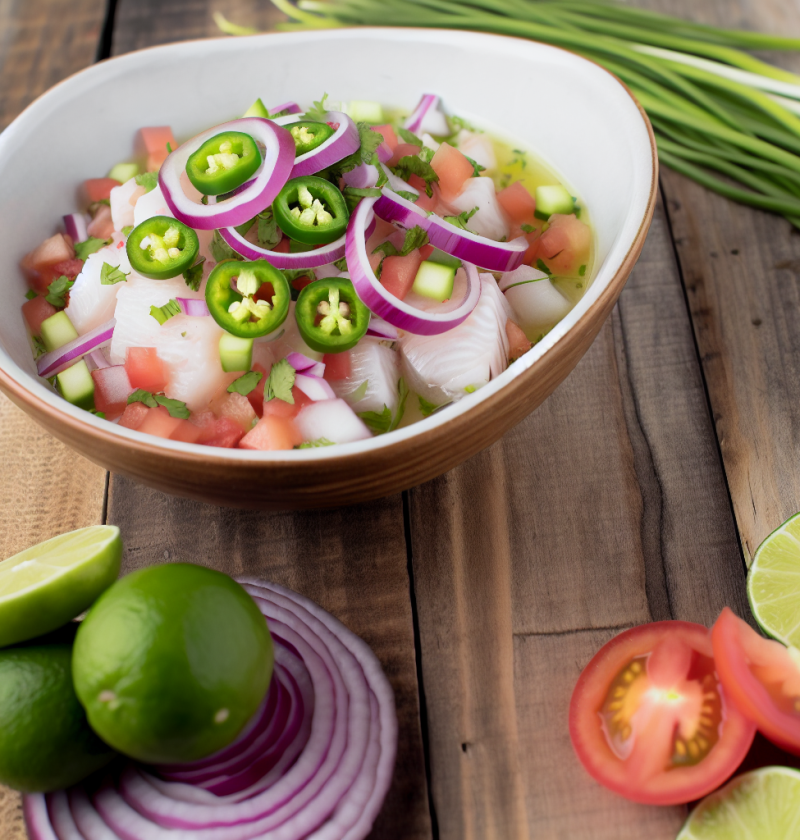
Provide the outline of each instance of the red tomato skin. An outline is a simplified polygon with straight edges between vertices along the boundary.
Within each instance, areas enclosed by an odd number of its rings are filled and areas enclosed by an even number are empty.
[[[83,189],[90,204],[109,199],[111,190],[116,187],[120,186],[120,182],[111,178],[95,178],[87,179],[83,184]]]
[[[348,350],[344,352],[333,354],[327,354],[323,356],[323,360],[325,367],[324,378],[330,382],[334,382],[346,380],[350,376],[352,371],[350,354]]]
[[[720,687],[725,709],[725,721],[720,739],[700,764],[666,771],[648,784],[627,778],[624,764],[611,750],[601,729],[598,712],[616,675],[634,658],[650,652],[668,634],[673,633],[705,657],[712,658],[713,652],[709,630],[702,625],[680,621],[662,621],[634,627],[619,634],[603,646],[583,670],[574,689],[569,708],[569,727],[572,744],[582,765],[595,780],[616,793],[635,802],[653,805],[671,805],[687,803],[703,797],[717,788],[731,776],[747,754],[755,735],[755,726],[739,711]]]
[[[153,393],[163,392],[167,385],[167,373],[162,361],[158,356],[156,348],[140,347],[130,347],[128,351],[125,366],[131,385],[135,389],[142,389]]]
[[[739,710],[754,723],[760,732],[779,747],[795,755],[800,755],[800,713],[788,713],[780,709],[773,700],[768,689],[751,670],[747,650],[748,646],[758,646],[770,657],[772,645],[776,661],[788,656],[787,648],[779,642],[762,637],[729,608],[725,607],[712,628],[712,641],[716,668],[721,682]],[[787,665],[796,670],[796,666],[788,660]]]
[[[393,150],[393,155],[387,163],[388,167],[393,167],[397,166],[401,158],[408,156],[417,156],[421,151],[421,147],[412,144],[404,143],[398,143]]]
[[[372,126],[372,129],[382,135],[386,144],[387,144],[393,153],[399,142],[398,138],[392,125],[386,124],[384,125],[380,125]]]
[[[37,296],[22,305],[22,309],[23,315],[28,325],[32,335],[39,336],[42,322],[53,315],[57,312],[56,308],[41,296]]]
[[[518,181],[497,192],[497,200],[510,221],[519,225],[525,223],[533,223],[535,208],[535,199],[520,181]]]
[[[407,296],[411,289],[422,261],[422,256],[419,249],[415,250],[404,256],[391,256],[384,259],[380,281],[386,290],[402,301]]]
[[[444,141],[435,153],[430,163],[439,178],[439,186],[446,201],[458,195],[462,190],[465,183],[474,173],[474,167],[461,152]]]

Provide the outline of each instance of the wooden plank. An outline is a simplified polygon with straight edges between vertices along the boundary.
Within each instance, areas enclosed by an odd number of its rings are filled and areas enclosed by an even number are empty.
[[[102,522],[106,472],[74,453],[37,426],[4,396],[0,395],[0,453],[4,468],[0,474],[0,508],[3,526],[0,530],[0,558],[4,558],[30,545],[65,531]],[[105,9],[104,0],[0,0],[0,131],[37,96],[62,79],[94,61]],[[0,836],[6,840],[21,840],[25,835],[19,794],[0,786]]]
[[[600,643],[624,627],[654,619],[674,617],[710,624],[725,603],[744,613],[743,570],[686,311],[663,210],[659,207],[643,254],[610,321],[577,369],[544,405],[497,444],[445,476],[411,492],[412,553],[427,706],[434,804],[442,840],[461,838],[615,838],[625,837],[672,838],[682,809],[643,809],[602,790],[586,776],[569,748],[565,712],[576,677]]]

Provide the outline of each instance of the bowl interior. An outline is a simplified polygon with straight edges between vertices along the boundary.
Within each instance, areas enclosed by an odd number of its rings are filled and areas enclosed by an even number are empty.
[[[534,150],[587,205],[597,240],[596,275],[581,302],[542,342],[481,391],[443,412],[386,437],[347,445],[356,449],[387,445],[395,438],[412,436],[491,396],[554,345],[585,313],[617,272],[641,227],[654,185],[654,160],[647,126],[638,108],[622,85],[602,68],[562,50],[520,39],[465,32],[400,29],[348,29],[188,42],[150,49],[103,62],[61,83],[34,103],[0,135],[0,201],[3,223],[0,233],[0,276],[7,305],[0,310],[0,367],[35,397],[94,426],[109,425],[66,403],[37,378],[19,308],[27,287],[17,265],[23,255],[58,229],[61,215],[76,210],[77,188],[84,179],[103,175],[115,163],[133,156],[134,132],[143,125],[170,125],[179,141],[211,125],[236,117],[259,96],[268,107],[290,99],[306,104],[328,92],[333,100],[368,99],[411,111],[423,92],[439,92],[448,110],[521,148]],[[286,458],[286,453],[229,452],[227,457]],[[307,450],[290,456],[325,457],[324,450]],[[196,449],[193,445],[157,441],[167,448]],[[141,440],[139,433],[114,427],[121,436]]]

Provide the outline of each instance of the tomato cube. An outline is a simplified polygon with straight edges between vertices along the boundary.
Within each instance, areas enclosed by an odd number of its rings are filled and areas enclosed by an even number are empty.
[[[228,417],[236,422],[240,425],[244,432],[248,432],[253,426],[257,418],[256,413],[247,397],[241,394],[235,392],[228,395],[228,399],[223,403],[220,409],[220,417]]]
[[[39,336],[42,322],[53,315],[57,312],[56,308],[41,296],[37,296],[22,305],[22,312],[30,330],[32,335]]]
[[[243,437],[239,444],[240,448],[256,450],[290,450],[302,442],[302,436],[290,418],[266,414],[255,427]]]
[[[120,186],[120,182],[111,178],[94,178],[83,181],[83,190],[90,204],[109,199],[111,190],[116,187]]]
[[[518,181],[497,192],[497,198],[499,203],[511,222],[520,224],[533,222],[535,209],[535,199],[522,183]]]
[[[384,259],[380,281],[386,290],[402,301],[411,290],[422,260],[422,256],[419,249],[416,249],[405,256],[392,256]]]
[[[155,408],[151,409],[138,429],[141,432],[164,438],[169,438],[176,430],[182,422],[180,418],[176,418],[171,416],[166,408],[162,406],[158,406]]]
[[[151,409],[140,402],[135,402],[126,407],[119,421],[120,426],[136,430],[141,426]]]
[[[342,381],[347,379],[351,376],[352,370],[350,353],[347,351],[341,353],[323,355],[323,362],[325,365],[324,377],[327,381],[332,382]]]
[[[203,429],[189,421],[181,419],[179,424],[171,434],[170,439],[183,442],[192,443],[198,443],[203,435]]]
[[[404,143],[398,143],[393,152],[392,158],[388,161],[387,165],[391,167],[397,166],[401,158],[408,156],[418,156],[421,150],[421,147],[412,144]]]
[[[438,176],[438,183],[444,198],[448,200],[459,194],[462,190],[466,181],[474,174],[474,167],[460,151],[444,142],[435,153],[430,164]]]
[[[95,406],[97,410],[104,413],[107,419],[114,419],[121,416],[126,409],[128,396],[135,390],[131,384],[124,365],[117,365],[95,370],[91,373],[95,388]]]
[[[217,420],[211,437],[205,441],[206,445],[227,448],[231,448],[235,447],[244,435],[244,431],[239,423],[229,417],[224,417]]]
[[[373,130],[379,133],[383,136],[385,142],[393,152],[394,152],[399,143],[397,135],[393,126],[387,124],[372,126]]]
[[[178,147],[170,126],[160,126],[158,127],[144,127],[140,129],[136,143],[139,152],[143,151],[147,159],[146,164],[147,171],[157,171],[169,153],[167,147],[167,143],[173,151]]]
[[[155,348],[149,347],[130,347],[127,353],[125,368],[131,384],[134,389],[143,389],[152,393],[156,393],[164,391],[167,385],[167,371]]]

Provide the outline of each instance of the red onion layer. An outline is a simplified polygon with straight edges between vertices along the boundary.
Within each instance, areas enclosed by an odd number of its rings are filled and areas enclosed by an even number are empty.
[[[357,126],[350,117],[342,112],[330,111],[325,114],[324,121],[332,126],[337,126],[334,134],[316,148],[296,158],[291,174],[291,178],[301,177],[315,174],[352,154],[360,148],[360,139]],[[282,126],[289,126],[294,123],[300,121],[304,114],[276,118],[275,123]]]
[[[177,303],[181,306],[182,312],[188,316],[211,316],[205,300],[201,299],[176,298]]]
[[[82,242],[88,239],[87,224],[87,217],[83,214],[75,213],[63,216],[65,231],[70,238],[75,242]]]
[[[102,325],[55,350],[42,355],[36,362],[39,376],[47,378],[61,372],[88,354],[111,340],[116,322],[113,318]]]
[[[414,111],[404,123],[404,127],[415,134],[427,133],[438,136],[447,135],[451,132],[445,116],[440,109],[440,96],[432,94],[424,94]]]

